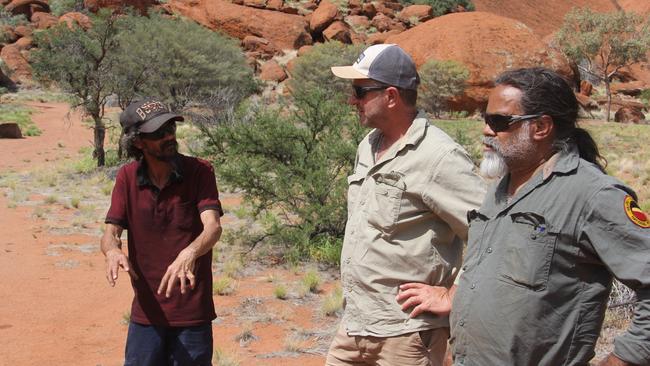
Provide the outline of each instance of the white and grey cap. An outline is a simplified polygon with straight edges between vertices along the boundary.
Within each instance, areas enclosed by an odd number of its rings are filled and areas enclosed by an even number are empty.
[[[371,46],[362,52],[355,63],[350,66],[339,66],[331,67],[331,70],[335,76],[347,79],[372,79],[388,85],[395,86],[404,89],[410,89],[414,90],[418,87],[420,80],[415,64],[410,56],[401,48],[394,44],[380,44]]]

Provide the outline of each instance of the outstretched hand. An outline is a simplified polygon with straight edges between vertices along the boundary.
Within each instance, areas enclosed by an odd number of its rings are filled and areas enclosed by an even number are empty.
[[[184,294],[187,290],[189,281],[189,289],[195,289],[195,274],[194,276],[195,263],[197,258],[196,251],[188,246],[180,252],[174,262],[168,266],[167,270],[160,283],[157,293],[160,295],[165,291],[165,296],[169,298],[177,282],[179,282],[181,294]]]
[[[455,287],[449,289],[439,286],[433,286],[420,283],[407,283],[401,285],[397,296],[396,301],[401,304],[402,310],[413,308],[410,314],[411,319],[425,312],[430,312],[439,315],[447,315],[450,313]]]
[[[133,270],[128,258],[121,250],[116,248],[117,249],[112,249],[106,252],[106,277],[110,285],[114,287],[117,279],[120,268],[124,271],[128,273],[133,278],[137,280],[138,278],[137,274]]]

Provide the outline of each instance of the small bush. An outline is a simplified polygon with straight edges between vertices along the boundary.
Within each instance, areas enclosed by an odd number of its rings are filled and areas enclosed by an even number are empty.
[[[229,277],[222,277],[213,281],[213,293],[221,296],[225,296],[233,294],[235,290],[235,284],[233,279]]]
[[[281,300],[285,300],[287,297],[287,291],[286,287],[282,284],[277,284],[274,288],[273,293],[276,298]]]
[[[324,314],[327,316],[331,316],[335,315],[342,309],[343,305],[343,298],[342,291],[341,287],[336,287],[332,293],[324,299],[322,306],[323,315]]]
[[[288,82],[293,95],[304,95],[317,88],[324,90],[331,96],[342,96],[348,94],[350,89],[350,81],[345,79],[337,78],[331,72],[330,67],[335,66],[351,65],[357,58],[363,49],[363,45],[346,45],[337,41],[332,41],[315,45],[309,52],[296,59],[293,70],[291,74],[291,78]]]
[[[313,293],[318,293],[320,290],[321,279],[318,273],[314,270],[310,270],[306,272],[301,281],[304,287]]]
[[[421,84],[418,97],[418,102],[419,106],[428,112],[433,114],[437,118],[441,118],[441,113],[447,109],[447,101],[451,98],[460,94],[464,91],[469,74],[469,70],[459,63],[454,61],[442,61],[430,60],[420,68],[419,73],[421,77]]]
[[[59,17],[66,13],[71,12],[78,12],[84,9],[84,0],[49,0],[50,9],[52,14]]]

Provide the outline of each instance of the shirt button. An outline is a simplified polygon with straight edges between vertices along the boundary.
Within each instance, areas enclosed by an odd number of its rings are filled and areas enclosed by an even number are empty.
[[[535,240],[537,237],[537,235],[536,234],[532,234],[530,235],[531,239]]]
[[[464,320],[460,320],[462,321],[459,321],[459,325],[462,327],[463,327],[465,323]]]
[[[462,270],[465,271],[467,270],[467,266],[466,265],[462,267]]]
[[[487,253],[492,253],[492,248],[490,247],[487,248]]]
[[[474,284],[475,283],[471,284],[470,288],[473,289],[475,289],[476,285]]]

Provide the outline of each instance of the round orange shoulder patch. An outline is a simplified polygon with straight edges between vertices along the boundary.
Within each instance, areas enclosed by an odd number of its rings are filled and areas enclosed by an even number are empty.
[[[650,228],[650,220],[648,217],[648,215],[641,210],[635,200],[629,195],[626,195],[624,202],[624,207],[626,214],[631,221],[638,226],[645,228]]]

